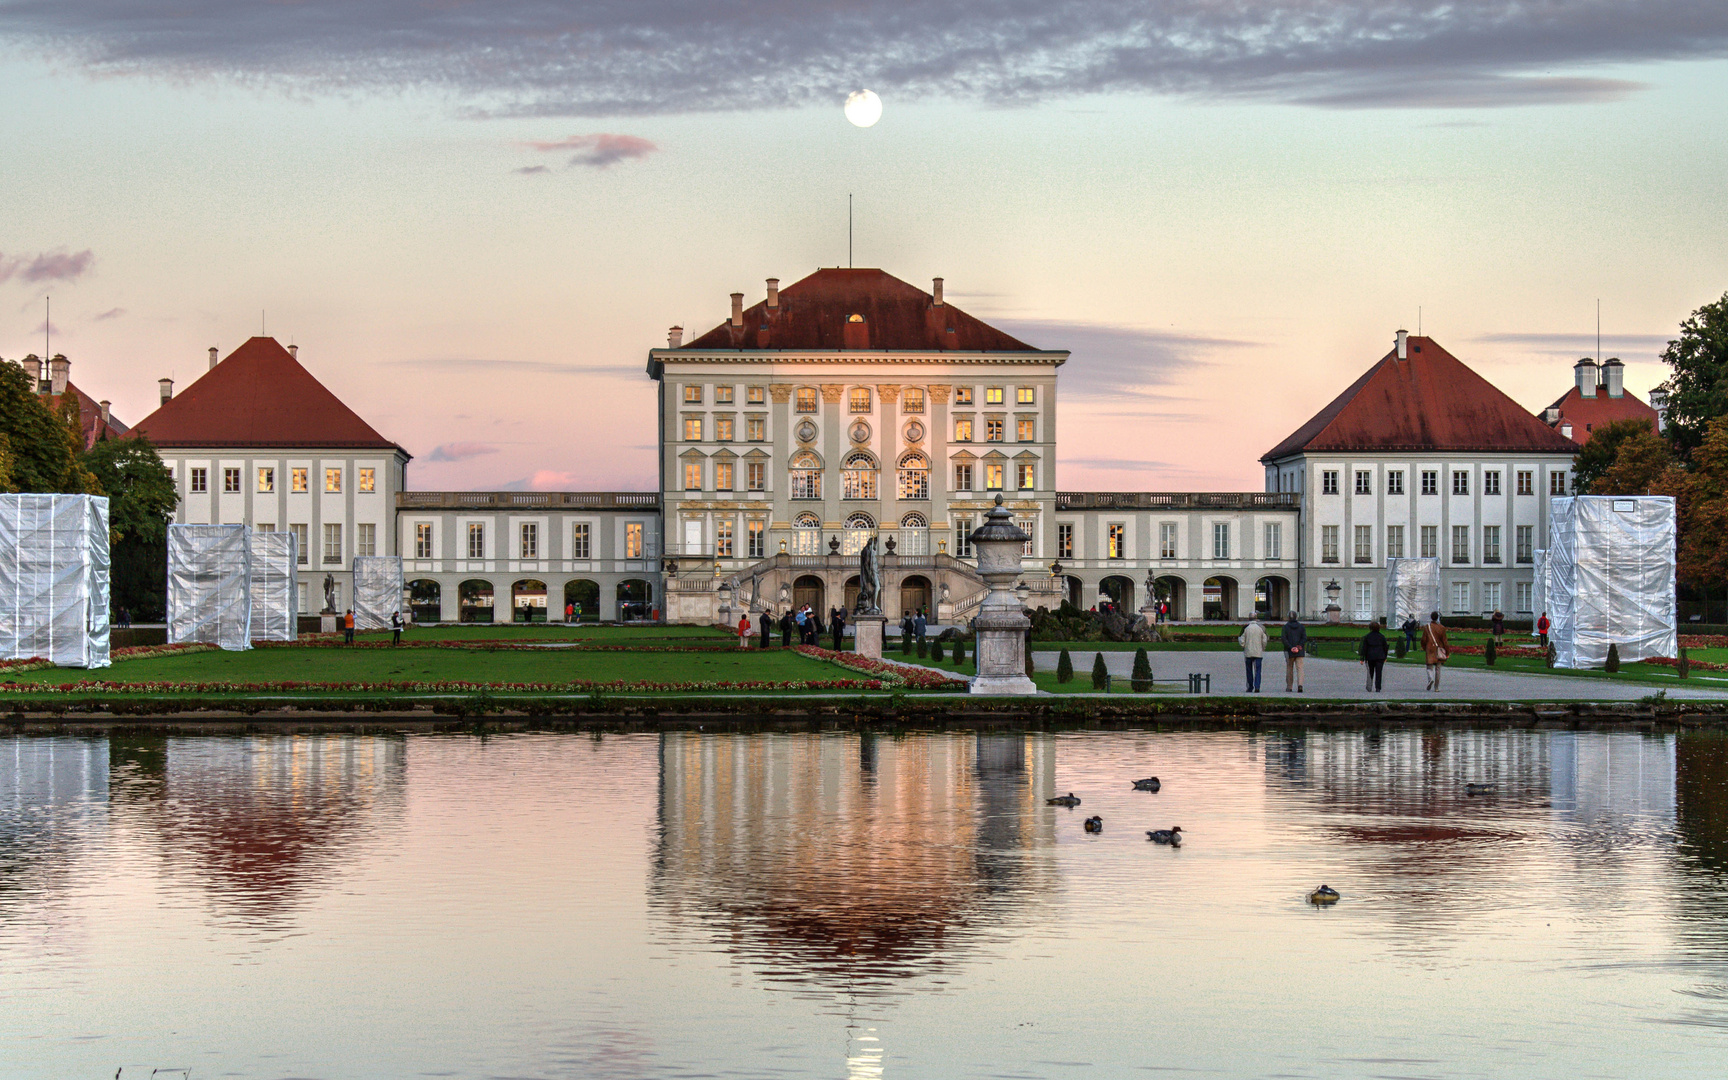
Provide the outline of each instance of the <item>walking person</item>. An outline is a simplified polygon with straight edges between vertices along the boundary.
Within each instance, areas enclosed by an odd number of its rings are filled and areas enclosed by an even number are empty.
[[[914,628],[915,638],[918,644],[922,645],[926,639],[928,626],[924,608],[920,608],[914,620]]]
[[[576,606],[572,600],[566,603],[565,620],[568,624],[577,621],[577,613]]]
[[[1257,615],[1251,615],[1249,622],[1238,639],[1243,648],[1246,679],[1246,693],[1261,693],[1261,682],[1264,654],[1267,638],[1265,629],[1258,619]]]
[[[904,652],[907,643],[913,638],[914,624],[910,610],[903,610],[903,618],[900,625],[902,648]]]
[[[404,621],[400,610],[392,612],[391,625],[393,637],[392,642],[392,646],[399,646],[404,625]]]
[[[1295,611],[1291,611],[1288,620],[1281,629],[1283,650],[1286,658],[1286,692],[1303,693],[1304,662],[1307,652],[1306,643],[1307,637],[1305,627],[1299,622]]]
[[[747,612],[741,615],[737,626],[738,648],[743,649],[748,648],[748,641],[751,631],[751,624]]]
[[[344,644],[353,644],[355,640],[355,619],[352,609],[348,609],[345,613],[343,621],[344,633]]]
[[[1358,647],[1359,655],[1366,668],[1365,690],[1378,693],[1382,691],[1382,678],[1384,665],[1390,651],[1388,641],[1381,632],[1381,624],[1376,621],[1371,623],[1369,631],[1361,640]]]
[[[1538,619],[1535,626],[1540,645],[1545,651],[1548,645],[1548,640],[1551,624],[1548,614],[1544,610]]]
[[[835,609],[832,614],[830,624],[834,652],[842,651],[844,630],[846,624],[844,611],[840,609]]]
[[[1428,682],[1426,689],[1437,692],[1440,686],[1441,671],[1449,656],[1447,629],[1440,622],[1439,611],[1433,611],[1430,617],[1430,623],[1423,629],[1422,638]]]
[[[1499,610],[1494,610],[1491,619],[1491,632],[1494,643],[1497,648],[1503,644],[1504,630],[1504,614]]]
[[[1417,636],[1420,630],[1420,626],[1413,613],[1406,618],[1400,628],[1404,635],[1406,653],[1415,647]]]

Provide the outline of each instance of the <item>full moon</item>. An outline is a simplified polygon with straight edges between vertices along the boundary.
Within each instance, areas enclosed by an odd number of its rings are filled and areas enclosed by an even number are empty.
[[[864,89],[850,94],[845,103],[844,110],[847,119],[856,126],[863,128],[871,127],[880,119],[882,112],[882,101],[872,90]]]

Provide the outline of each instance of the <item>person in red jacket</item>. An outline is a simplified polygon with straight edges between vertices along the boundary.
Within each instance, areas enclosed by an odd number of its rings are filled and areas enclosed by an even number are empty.
[[[742,614],[737,625],[738,641],[738,648],[747,648],[748,639],[751,631],[751,624],[747,614]]]
[[[1548,642],[1548,636],[1551,625],[1547,612],[1543,612],[1537,620],[1536,627],[1541,647],[1546,649]]]

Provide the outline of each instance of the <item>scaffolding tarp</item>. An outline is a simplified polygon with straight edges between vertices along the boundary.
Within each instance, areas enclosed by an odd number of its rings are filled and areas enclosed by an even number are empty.
[[[250,648],[251,595],[250,530],[246,525],[169,525],[167,540],[167,639],[169,643],[203,642],[234,652]]]
[[[110,559],[107,497],[63,494],[0,494],[0,657],[7,659],[45,658],[61,666],[104,667],[109,665]]]
[[[295,641],[298,631],[297,539],[293,532],[257,531],[250,534],[251,609],[249,639],[255,641]]]
[[[1676,553],[1675,501],[1669,497],[1574,496],[1552,498],[1546,588],[1557,668],[1598,668],[1604,665],[1610,644],[1616,645],[1622,663],[1677,654]]]
[[[357,631],[390,628],[392,615],[401,610],[403,599],[403,571],[400,557],[388,556],[355,556],[353,563],[353,607]]]
[[[1533,571],[1531,620],[1531,633],[1533,637],[1539,636],[1538,623],[1543,614],[1548,614],[1548,590],[1547,585],[1548,565],[1546,549],[1534,549],[1533,554]]]
[[[1430,613],[1440,609],[1440,566],[1437,558],[1395,558],[1388,560],[1386,593],[1390,615],[1389,627],[1398,628],[1409,618],[1415,618],[1418,624],[1427,625]]]

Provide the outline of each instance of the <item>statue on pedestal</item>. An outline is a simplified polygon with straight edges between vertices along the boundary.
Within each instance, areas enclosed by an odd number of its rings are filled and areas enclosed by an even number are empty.
[[[327,572],[323,585],[325,604],[322,614],[335,614],[337,610],[336,585],[333,575]]]
[[[880,615],[881,576],[880,557],[877,546],[877,538],[873,535],[863,546],[859,554],[859,589],[854,612],[858,614]]]

